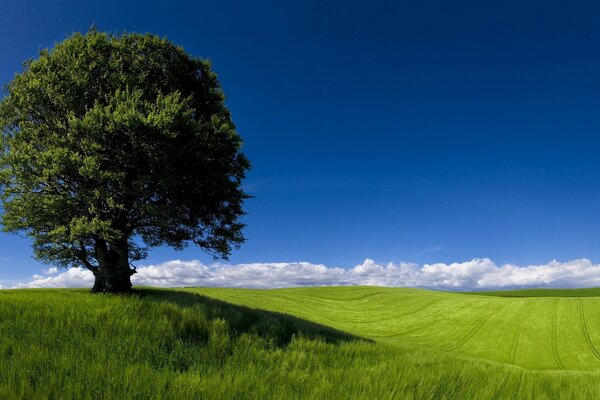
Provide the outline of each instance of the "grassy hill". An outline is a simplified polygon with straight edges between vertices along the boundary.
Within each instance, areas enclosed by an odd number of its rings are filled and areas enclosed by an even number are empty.
[[[345,287],[272,290],[209,289],[163,290],[143,289],[129,296],[93,295],[84,290],[26,290],[0,291],[0,398],[55,399],[128,399],[311,398],[315,399],[356,398],[512,399],[517,398],[600,398],[600,361],[596,354],[600,341],[599,297],[569,296],[512,297],[490,293],[463,294],[407,289]]]
[[[196,292],[238,304],[288,313],[382,343],[436,350],[440,352],[473,357],[510,364],[534,370],[574,370],[589,371],[600,370],[600,297],[591,297],[600,294],[599,289],[573,290],[543,290],[491,292],[467,295],[463,294],[409,289],[362,287],[339,287],[335,288],[307,288],[261,291],[230,289],[195,289]]]

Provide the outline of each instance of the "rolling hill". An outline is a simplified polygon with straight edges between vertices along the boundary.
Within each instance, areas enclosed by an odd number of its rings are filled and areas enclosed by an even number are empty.
[[[600,296],[600,289],[562,290],[528,290],[487,292],[463,294],[412,289],[369,287],[334,287],[330,288],[305,288],[276,290],[192,289],[199,293],[237,304],[287,313],[382,343],[434,350],[445,353],[474,357],[518,366],[533,370],[568,370],[589,371],[600,370]]]
[[[213,289],[198,288],[173,290],[139,289],[128,295],[104,295],[76,289],[0,290],[0,399],[384,399],[600,399],[600,363],[595,350],[600,342],[596,291],[572,292],[508,292],[469,294],[363,287],[337,287],[269,290]]]

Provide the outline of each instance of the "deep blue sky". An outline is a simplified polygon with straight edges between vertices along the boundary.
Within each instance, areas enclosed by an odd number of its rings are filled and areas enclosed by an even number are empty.
[[[323,1],[98,1],[59,1],[3,2],[0,17],[0,83],[7,83],[26,58],[36,56],[37,51],[95,23],[99,30],[149,32],[168,37],[194,55],[210,58],[228,97],[227,103],[245,143],[244,150],[254,165],[245,185],[254,198],[247,202],[247,243],[231,256],[231,262],[306,261],[344,267],[354,266],[367,257],[380,261],[441,262],[463,261],[476,257],[523,264],[587,257],[597,262],[600,258],[600,9],[597,2],[508,1],[431,1],[427,2]],[[18,280],[42,269],[32,258],[27,239],[0,234],[0,278]],[[209,263],[212,259],[193,247],[180,253],[165,248],[153,251],[146,263],[197,258]]]

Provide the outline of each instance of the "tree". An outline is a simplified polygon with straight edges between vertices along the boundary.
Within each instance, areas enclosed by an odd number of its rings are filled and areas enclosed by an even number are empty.
[[[95,275],[94,292],[127,292],[131,287],[132,261],[143,259],[151,247],[166,245],[179,250],[192,242],[215,257],[226,257],[244,241],[241,221],[243,201],[248,198],[240,185],[250,164],[241,151],[241,142],[224,102],[223,91],[208,61],[192,57],[167,40],[150,34],[108,34],[92,30],[85,34],[75,34],[49,50],[42,50],[37,59],[25,61],[23,69],[5,88],[5,96],[0,102],[0,199],[3,205],[2,223],[4,231],[25,233],[33,239],[34,258],[63,267],[84,266]]]

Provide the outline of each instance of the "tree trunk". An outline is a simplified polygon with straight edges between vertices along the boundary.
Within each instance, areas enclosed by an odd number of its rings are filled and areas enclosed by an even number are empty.
[[[106,286],[105,280],[101,274],[100,275],[100,271],[94,271],[94,275],[95,281],[94,285],[91,290],[95,293],[103,292]]]
[[[91,292],[109,292],[113,293],[130,291],[132,287],[131,276],[135,272],[130,268],[124,269],[111,268],[107,266],[105,269],[101,268],[94,274],[95,278],[95,282]]]
[[[136,271],[129,266],[128,251],[128,247],[126,239],[114,244],[108,244],[102,241],[97,241],[96,248],[96,252],[98,263],[98,269],[94,272],[95,282],[91,292],[109,292],[113,293],[130,291],[132,286],[131,281],[131,277]]]

